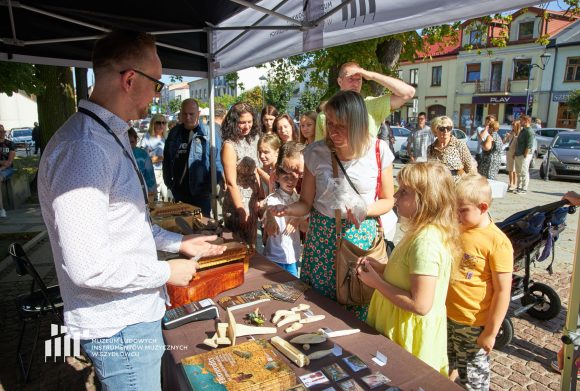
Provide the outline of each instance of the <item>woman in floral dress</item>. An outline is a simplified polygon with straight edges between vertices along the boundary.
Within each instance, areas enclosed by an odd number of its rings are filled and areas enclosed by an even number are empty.
[[[496,121],[490,121],[483,131],[478,134],[482,147],[482,152],[478,168],[479,174],[489,179],[493,180],[497,174],[498,174],[501,162],[501,155],[503,148],[503,144],[501,138],[498,133],[499,125]]]
[[[223,208],[225,226],[235,235],[247,243],[251,248],[255,248],[257,232],[257,207],[260,185],[257,170],[259,160],[258,155],[259,124],[256,120],[256,116],[252,107],[245,103],[238,103],[229,110],[221,126],[223,143],[221,154],[226,186]]]
[[[303,252],[300,278],[318,292],[336,301],[336,277],[335,262],[336,244],[335,211],[330,207],[333,203],[333,191],[329,191],[329,182],[333,182],[332,149],[341,163],[366,204],[366,218],[358,222],[349,209],[342,213],[342,226],[341,233],[344,239],[365,250],[369,249],[378,233],[376,218],[392,209],[394,202],[394,191],[392,170],[394,157],[386,143],[372,138],[368,130],[368,115],[363,99],[358,93],[351,91],[341,91],[329,100],[325,107],[326,121],[326,139],[309,144],[304,153],[305,168],[299,201],[288,206],[278,205],[269,209],[274,215],[299,217],[310,213],[310,221]],[[368,306],[351,306],[346,308],[362,320],[366,318]],[[381,173],[381,180],[378,184],[379,162]],[[339,177],[344,178],[342,171],[338,169]]]

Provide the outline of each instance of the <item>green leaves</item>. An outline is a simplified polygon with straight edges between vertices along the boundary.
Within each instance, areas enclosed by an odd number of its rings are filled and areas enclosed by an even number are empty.
[[[9,97],[15,92],[21,90],[30,95],[37,95],[42,92],[43,86],[39,79],[37,79],[35,65],[12,62],[0,61],[0,93],[6,93]]]

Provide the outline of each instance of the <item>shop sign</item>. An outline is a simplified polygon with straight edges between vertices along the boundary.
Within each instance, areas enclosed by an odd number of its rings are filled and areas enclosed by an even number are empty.
[[[570,94],[569,92],[554,92],[552,95],[552,101],[555,102],[567,102],[569,98]]]
[[[499,95],[497,96],[476,96],[472,97],[472,103],[475,104],[526,104],[526,96],[513,96]],[[534,96],[530,95],[530,100],[531,102]]]

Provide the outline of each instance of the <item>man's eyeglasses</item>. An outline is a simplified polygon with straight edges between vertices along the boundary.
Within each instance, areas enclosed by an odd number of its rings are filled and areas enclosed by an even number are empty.
[[[438,131],[443,132],[451,132],[453,128],[452,126],[438,126]]]
[[[160,93],[163,88],[165,84],[159,80],[156,79],[146,74],[145,73],[135,69],[128,69],[120,72],[120,74],[123,74],[129,71],[132,71],[154,82],[155,86],[155,91],[156,93]]]

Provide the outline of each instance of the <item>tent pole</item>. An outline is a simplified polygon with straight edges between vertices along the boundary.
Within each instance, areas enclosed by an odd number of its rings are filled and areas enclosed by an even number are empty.
[[[214,67],[212,50],[213,52],[213,29],[207,29],[208,63],[208,80],[209,102],[209,110],[210,150],[211,195],[211,206],[214,219],[218,221],[217,200],[217,173],[215,156],[216,152],[216,146],[214,108]]]
[[[567,341],[574,343],[564,344],[564,366],[561,378],[561,391],[571,391],[572,377],[577,377],[577,369],[574,364],[574,357],[580,354],[576,349],[580,349],[578,346],[580,343],[580,336],[578,336],[578,320],[580,308],[580,218],[578,221],[574,262],[569,293],[568,308],[565,325],[563,332],[563,340],[567,337],[573,341]]]

